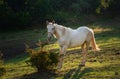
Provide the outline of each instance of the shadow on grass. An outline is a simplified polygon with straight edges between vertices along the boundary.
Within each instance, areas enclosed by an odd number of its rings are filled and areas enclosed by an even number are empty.
[[[5,63],[3,64],[15,63],[17,63],[22,61],[26,61],[26,59],[30,57],[29,56],[27,53],[23,53],[25,54],[18,55],[13,58],[9,59],[10,60],[5,60]]]
[[[30,74],[26,74],[21,76],[14,77],[13,79],[54,79],[54,78],[56,75],[56,73],[54,73],[47,71],[43,71],[41,72],[35,72]]]
[[[90,72],[94,70],[91,68],[79,67],[76,69],[72,69],[67,73],[65,74],[63,79],[78,79],[83,78],[83,77],[85,74]]]
[[[46,71],[42,71],[44,72],[35,72],[30,74],[26,74],[21,76],[17,76],[12,79],[55,79],[61,75],[59,74],[55,74],[57,73]],[[83,78],[84,75],[88,73],[93,71],[93,69],[92,68],[78,67],[79,68],[72,69],[67,72],[63,77],[63,79],[78,79]]]

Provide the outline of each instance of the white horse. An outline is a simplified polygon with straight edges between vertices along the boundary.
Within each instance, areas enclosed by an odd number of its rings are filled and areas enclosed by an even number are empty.
[[[48,39],[49,42],[52,36],[53,36],[58,39],[58,43],[60,47],[60,55],[61,55],[65,54],[67,49],[68,48],[72,47],[81,46],[83,57],[83,59],[80,65],[85,66],[86,58],[90,43],[91,42],[92,42],[92,46],[94,51],[96,51],[101,50],[97,47],[96,43],[93,30],[85,26],[80,27],[74,30],[70,28],[65,27],[61,25],[56,24],[53,20],[53,22],[50,22],[46,21],[47,25]],[[63,56],[61,56],[59,59],[58,68],[62,68]],[[86,43],[86,48],[84,47],[85,45]]]

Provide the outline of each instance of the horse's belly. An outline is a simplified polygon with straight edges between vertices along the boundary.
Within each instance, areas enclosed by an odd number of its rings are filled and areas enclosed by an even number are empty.
[[[75,43],[77,44],[73,43],[75,44],[71,44],[69,47],[71,48],[80,46],[82,44]]]

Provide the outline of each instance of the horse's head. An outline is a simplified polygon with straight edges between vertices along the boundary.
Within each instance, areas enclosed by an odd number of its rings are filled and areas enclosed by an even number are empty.
[[[55,31],[55,25],[54,27],[55,21],[51,22],[46,21],[47,27],[48,37],[48,41],[50,41],[53,36],[53,35]]]

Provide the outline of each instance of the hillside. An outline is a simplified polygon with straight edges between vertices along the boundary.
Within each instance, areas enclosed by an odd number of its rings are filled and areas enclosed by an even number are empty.
[[[94,29],[96,40],[98,45],[101,49],[101,51],[95,53],[90,50],[88,55],[87,62],[85,67],[79,67],[79,63],[80,63],[82,57],[80,52],[81,52],[80,48],[76,48],[74,49],[68,50],[64,60],[63,67],[61,70],[58,70],[54,73],[47,72],[45,71],[42,73],[37,73],[35,69],[25,63],[25,61],[29,59],[28,55],[26,53],[22,52],[20,53],[14,52],[9,53],[9,56],[11,53],[12,57],[11,55],[8,59],[5,59],[4,64],[3,66],[5,67],[7,72],[6,73],[2,78],[5,79],[49,79],[47,78],[52,79],[119,79],[120,77],[120,60],[119,62],[120,56],[120,32],[119,28],[120,30],[119,24],[120,26],[120,19],[117,17],[113,19],[96,20],[91,22],[89,21],[84,22],[80,24],[78,23],[80,22],[76,22],[73,24],[64,24],[66,25],[70,25],[71,28],[76,28],[81,25],[84,24],[93,29]],[[42,30],[32,30],[34,31],[30,31],[20,32],[20,34],[18,34],[19,32],[9,34],[11,35],[13,40],[9,40],[11,45],[14,45],[14,47],[19,47],[19,44],[17,44],[21,42],[16,42],[16,40],[20,40],[25,38],[31,40],[31,41],[28,41],[26,42],[29,43],[34,40],[42,40],[46,39],[46,31]],[[6,43],[5,45],[4,43],[0,45],[3,46],[8,46],[10,45]],[[6,41],[10,38],[8,37],[6,37],[7,38],[3,40]],[[34,48],[33,42],[32,44],[32,45],[30,44],[30,46],[33,46]],[[40,33],[41,35],[41,37],[39,37],[39,35]],[[24,38],[20,38],[22,36],[24,36]],[[52,47],[52,48],[56,47],[56,45]],[[18,36],[18,35],[22,35],[19,37]],[[7,33],[3,36],[5,37],[5,36]],[[43,34],[45,35],[42,36],[42,33]],[[23,47],[24,49],[26,48],[24,47]],[[13,41],[14,39],[14,43]],[[23,41],[22,43],[24,43]],[[31,37],[32,36],[34,37]],[[35,44],[35,41],[34,42]]]

